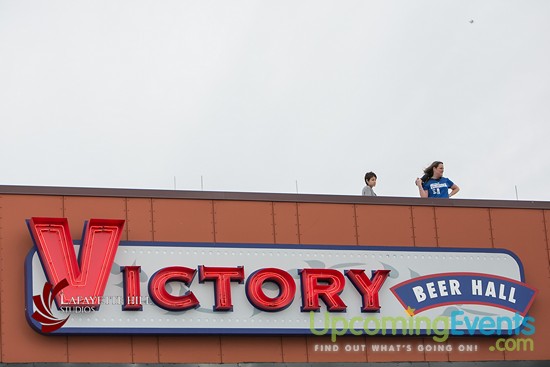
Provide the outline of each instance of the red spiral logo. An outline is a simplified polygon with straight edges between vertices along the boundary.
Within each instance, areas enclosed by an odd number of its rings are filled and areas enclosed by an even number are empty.
[[[42,294],[33,296],[33,301],[36,311],[32,314],[32,318],[41,324],[41,332],[45,333],[49,333],[59,329],[66,323],[70,316],[64,319],[59,319],[54,316],[52,312],[52,306],[55,298],[61,290],[68,286],[68,282],[67,279],[63,279],[52,289],[52,284],[48,282],[45,283]]]

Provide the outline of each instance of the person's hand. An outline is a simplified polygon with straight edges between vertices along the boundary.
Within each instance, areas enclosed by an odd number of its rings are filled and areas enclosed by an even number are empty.
[[[416,185],[420,187],[422,182],[420,178],[416,178],[415,183]]]

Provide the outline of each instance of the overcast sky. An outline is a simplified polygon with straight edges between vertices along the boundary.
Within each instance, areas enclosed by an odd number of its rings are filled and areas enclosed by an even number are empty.
[[[203,176],[204,190],[296,193],[296,180],[300,193],[360,195],[365,172],[372,170],[378,175],[377,194],[387,196],[419,196],[414,181],[434,159],[445,162],[445,174],[462,188],[457,198],[515,199],[515,185],[522,200],[550,200],[550,0],[322,1],[202,1],[52,1],[0,0],[0,185],[22,185],[172,189],[187,190],[200,190]]]

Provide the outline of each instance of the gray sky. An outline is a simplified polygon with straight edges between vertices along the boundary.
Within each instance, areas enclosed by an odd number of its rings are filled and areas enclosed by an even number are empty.
[[[550,0],[448,1],[364,1],[141,1],[54,1],[0,0],[0,184],[173,189],[175,175],[178,190],[200,190],[202,174],[205,190],[271,192],[296,192],[295,179],[301,193],[360,195],[365,171],[374,170],[378,176],[377,194],[387,196],[418,196],[414,180],[434,159],[445,162],[445,174],[462,188],[457,198],[515,199],[515,184],[522,200],[550,200]]]

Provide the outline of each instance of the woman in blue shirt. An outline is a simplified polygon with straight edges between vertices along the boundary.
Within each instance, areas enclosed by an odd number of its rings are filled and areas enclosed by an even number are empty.
[[[424,171],[424,176],[421,178],[417,178],[415,182],[418,187],[420,196],[424,198],[450,198],[459,192],[460,188],[449,179],[445,177],[443,177],[444,167],[443,163],[439,161],[435,161],[428,167]],[[452,191],[449,193],[449,189]]]

